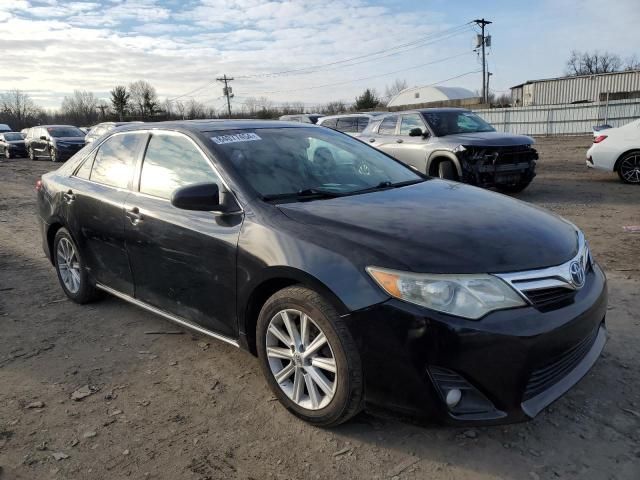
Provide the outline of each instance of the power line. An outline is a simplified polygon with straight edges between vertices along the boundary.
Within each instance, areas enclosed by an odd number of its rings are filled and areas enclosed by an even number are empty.
[[[299,74],[314,73],[325,67],[341,68],[339,65],[366,58],[380,56],[350,65],[343,65],[346,67],[353,66],[407,52],[416,48],[422,47],[456,36],[469,30],[469,26],[472,22],[467,23],[439,32],[435,32],[415,41],[399,45],[367,54],[324,64],[317,65],[296,69],[259,74],[235,76],[236,79],[246,79],[264,77],[271,77],[292,74]],[[216,81],[211,81],[186,93],[166,100],[172,101],[189,96],[212,85]],[[386,55],[379,55],[381,54],[401,49],[406,49]],[[440,38],[437,36],[445,34]]]
[[[359,81],[372,79],[395,74],[410,70],[419,68],[452,59],[471,54],[472,52],[467,51],[455,55],[429,62],[407,68],[381,74],[338,82],[320,85],[310,86],[302,88],[277,91],[266,92],[254,94],[255,95],[264,95],[299,91],[323,88],[351,83]]]
[[[459,34],[469,29],[470,22],[439,32],[435,32],[424,37],[418,40],[399,45],[367,54],[327,63],[289,70],[259,74],[235,76],[237,79],[241,79],[263,77],[270,77],[291,74],[313,70],[311,73],[327,67],[352,62],[352,61],[375,56],[395,50],[398,50],[409,46],[413,46],[400,52],[394,52],[393,55],[424,46],[423,43],[427,42],[428,44],[443,40]],[[442,34],[447,34],[441,38],[436,38]],[[385,58],[392,55],[386,55],[379,58]],[[437,37],[434,39],[431,37]]]

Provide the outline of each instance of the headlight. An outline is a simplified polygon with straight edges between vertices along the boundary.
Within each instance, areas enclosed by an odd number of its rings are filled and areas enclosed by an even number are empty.
[[[407,302],[423,306],[431,309],[449,314],[471,319],[477,319],[492,311],[509,308],[525,306],[524,300],[507,284],[496,276],[481,274],[462,274],[458,275],[440,274],[418,274],[397,271],[375,267],[367,267],[367,271],[380,287],[391,296]]]
[[[462,152],[466,151],[466,149],[463,145],[459,145],[454,148],[453,147],[453,152],[456,153]]]

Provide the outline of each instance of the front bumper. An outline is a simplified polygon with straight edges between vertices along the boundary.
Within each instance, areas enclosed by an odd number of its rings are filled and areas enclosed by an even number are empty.
[[[604,324],[607,302],[606,277],[597,265],[587,275],[585,286],[575,294],[571,302],[559,308],[542,311],[529,307],[494,312],[476,321],[445,315],[393,299],[381,304],[350,314],[347,323],[360,349],[365,379],[365,400],[369,408],[391,411],[417,419],[436,420],[459,425],[511,423],[530,419],[572,387],[594,364],[604,346],[606,334]],[[490,405],[457,413],[446,406],[440,379],[443,372],[451,378],[462,379],[475,390],[477,398],[485,398]]]
[[[58,156],[59,160],[67,160],[84,147],[84,144],[80,145],[81,144],[73,144],[63,145],[57,144],[56,149]]]
[[[514,147],[467,147],[464,151],[457,153],[462,172],[461,181],[477,186],[486,187],[505,185],[515,185],[531,182],[535,175],[536,162],[538,155],[536,150],[527,146],[518,146]]]

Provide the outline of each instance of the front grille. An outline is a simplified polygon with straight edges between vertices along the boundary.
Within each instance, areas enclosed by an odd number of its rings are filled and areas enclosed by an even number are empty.
[[[599,330],[599,325],[595,330],[576,345],[549,364],[533,371],[528,382],[525,390],[524,399],[527,400],[543,392],[558,382],[572,370],[576,367],[589,351],[595,341]]]
[[[552,287],[550,288],[546,288],[531,290],[527,290],[523,291],[527,298],[530,300],[534,307],[546,307],[572,300],[576,292],[575,290],[562,287]]]

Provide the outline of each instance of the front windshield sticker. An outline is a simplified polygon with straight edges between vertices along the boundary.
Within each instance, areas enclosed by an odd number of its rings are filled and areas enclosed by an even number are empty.
[[[223,144],[235,143],[239,142],[254,141],[262,140],[261,137],[254,133],[238,133],[240,134],[226,135],[211,137],[211,140],[218,145]]]

